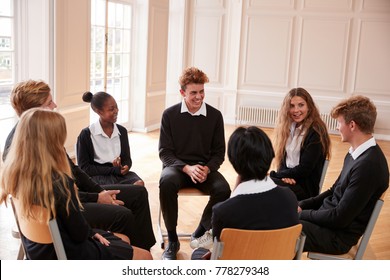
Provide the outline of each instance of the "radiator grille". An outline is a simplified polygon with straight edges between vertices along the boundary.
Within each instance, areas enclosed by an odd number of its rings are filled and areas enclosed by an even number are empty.
[[[278,114],[278,109],[270,108],[266,108],[250,106],[241,106],[238,108],[237,121],[237,125],[254,125],[266,127],[275,127],[276,122]],[[329,133],[337,133],[337,121],[328,114],[321,114],[322,121],[324,121],[328,128]]]

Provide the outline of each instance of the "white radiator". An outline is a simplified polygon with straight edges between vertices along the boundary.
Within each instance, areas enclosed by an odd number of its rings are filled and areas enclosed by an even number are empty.
[[[238,110],[237,119],[237,125],[254,125],[266,127],[275,127],[279,109],[269,108],[256,107],[252,106],[239,106]],[[328,114],[321,114],[322,121],[324,121],[328,128],[329,133],[337,133],[337,121]]]

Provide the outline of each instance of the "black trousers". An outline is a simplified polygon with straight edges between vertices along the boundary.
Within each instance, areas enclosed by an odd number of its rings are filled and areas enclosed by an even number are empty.
[[[149,204],[148,197],[148,193],[145,187],[141,186],[125,185],[112,185],[108,186],[102,186],[107,190],[120,190],[120,193],[116,195],[117,199],[121,200],[125,203],[124,206],[113,205],[93,203],[83,203],[84,209],[83,214],[91,227],[124,234],[128,236],[132,245],[148,250],[155,244],[156,240],[153,231]]]
[[[209,173],[207,179],[204,183],[200,183],[194,184],[189,176],[181,171],[174,167],[167,167],[162,170],[160,181],[160,190],[159,194],[160,200],[160,204],[165,224],[168,231],[176,230],[178,215],[178,190],[184,187],[194,187],[210,195],[210,197],[201,217],[200,224],[207,230],[211,228],[212,207],[217,203],[225,200],[230,197],[231,190],[229,185],[225,178],[217,171]]]
[[[356,244],[359,238],[360,237],[351,237],[347,242],[344,238],[340,238],[340,233],[336,230],[319,226],[319,225],[307,221],[301,220],[300,222],[303,226],[303,231],[306,235],[306,240],[304,246],[304,251],[311,251],[320,253],[335,254],[343,254],[349,252],[352,246]]]

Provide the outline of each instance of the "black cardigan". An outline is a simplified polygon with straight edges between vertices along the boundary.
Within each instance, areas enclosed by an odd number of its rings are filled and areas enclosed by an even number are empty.
[[[94,149],[93,144],[91,138],[91,133],[89,127],[85,127],[80,133],[77,140],[77,154],[78,164],[82,170],[84,170],[89,176],[108,175],[112,174],[117,175],[121,175],[121,168],[113,166],[112,162],[108,162],[103,164],[98,163],[94,161]],[[119,124],[114,124],[117,126],[120,133],[121,152],[120,156],[122,165],[128,165],[130,170],[132,163],[127,129]]]
[[[286,165],[286,153],[281,161],[281,166],[277,172],[272,171],[270,175],[276,178],[293,178],[297,183],[305,192],[308,198],[319,194],[319,184],[325,159],[325,155],[323,152],[319,134],[312,128],[309,128],[303,144],[300,151],[300,160],[298,165],[293,168],[288,168]]]

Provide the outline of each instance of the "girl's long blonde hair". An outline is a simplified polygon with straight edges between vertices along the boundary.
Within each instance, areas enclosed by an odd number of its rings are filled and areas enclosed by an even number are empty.
[[[290,116],[290,109],[291,99],[297,95],[306,101],[308,108],[308,112],[307,116],[301,125],[303,130],[306,131],[311,127],[319,134],[322,147],[322,151],[325,157],[326,158],[330,159],[331,153],[331,143],[325,122],[321,119],[319,111],[310,94],[304,88],[292,88],[287,94],[284,99],[278,115],[277,124],[274,131],[274,141],[275,157],[274,162],[279,170],[284,157],[286,144],[290,134],[291,123],[293,122]],[[307,132],[303,137],[302,146],[304,142]]]
[[[67,176],[71,177],[71,172],[64,145],[67,134],[65,120],[59,113],[40,108],[32,108],[23,113],[16,129],[14,138],[11,145],[10,150],[3,167],[1,171],[0,190],[0,203],[7,201],[8,194],[19,199],[21,207],[18,214],[28,219],[33,218],[43,221],[43,213],[38,214],[38,218],[31,210],[33,205],[40,206],[50,210],[52,217],[56,217],[54,190],[55,188],[66,197],[66,209],[69,214],[69,206],[71,195],[70,191],[67,186]],[[46,223],[50,218],[48,216]]]

